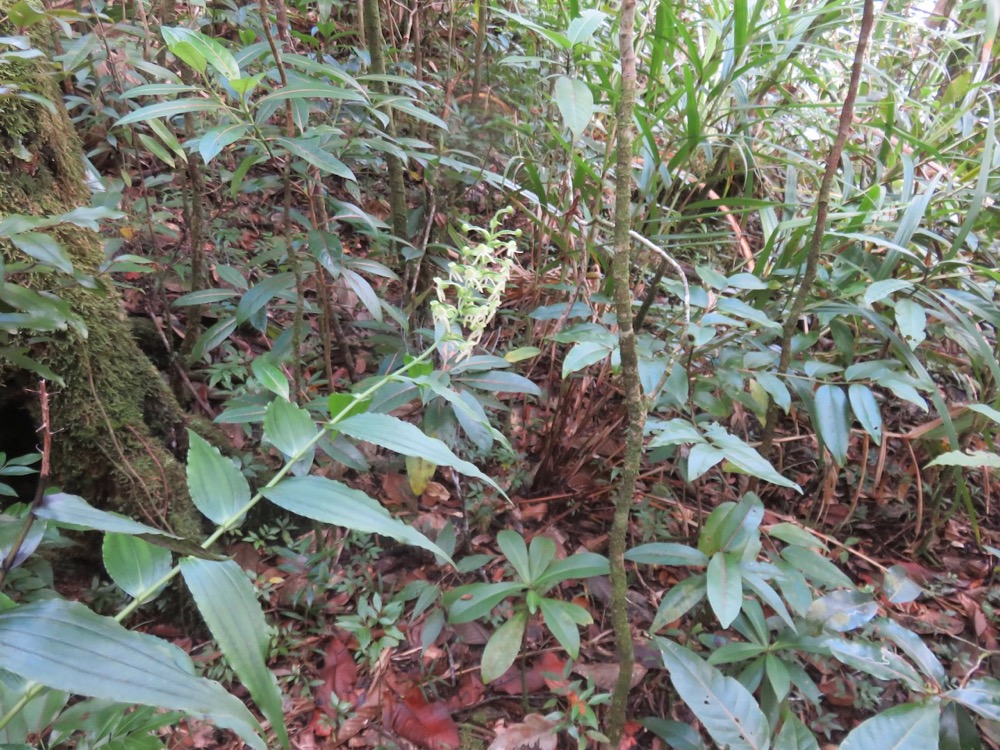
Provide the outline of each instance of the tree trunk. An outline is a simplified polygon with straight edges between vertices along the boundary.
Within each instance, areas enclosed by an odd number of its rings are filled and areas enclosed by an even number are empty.
[[[185,417],[172,393],[133,339],[120,297],[110,278],[97,273],[104,256],[99,235],[73,225],[62,225],[52,232],[78,271],[94,276],[102,289],[92,291],[70,281],[57,294],[86,322],[86,337],[71,329],[48,334],[40,341],[31,340],[31,356],[63,379],[64,387],[51,386],[53,440],[52,483],[91,502],[186,536],[201,536],[201,521],[187,494],[184,466],[176,459],[186,448]],[[0,219],[7,215],[52,216],[91,203],[84,179],[82,148],[67,114],[51,68],[34,60],[19,60],[0,71],[7,82],[15,82],[20,90],[44,96],[55,105],[55,112],[24,98],[0,95]],[[38,377],[8,361],[0,361],[0,444],[34,446],[35,435],[10,434],[11,415],[36,408],[31,392]],[[53,286],[53,274],[7,274],[7,282],[28,286]],[[4,258],[10,261],[16,252],[9,243],[3,243]],[[36,332],[21,332],[19,344],[25,345]],[[0,36],[17,32],[5,24],[0,24]],[[0,17],[4,16],[8,0],[0,0]],[[44,23],[36,27],[41,39]]]

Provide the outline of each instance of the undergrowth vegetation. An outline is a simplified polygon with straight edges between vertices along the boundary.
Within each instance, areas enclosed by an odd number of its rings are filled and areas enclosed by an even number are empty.
[[[578,1],[460,5],[296,0],[50,5],[0,4],[0,144],[4,164],[24,165],[0,179],[0,356],[42,384],[32,396],[39,450],[0,454],[0,494],[12,498],[0,517],[0,737],[3,747],[216,747],[239,740],[254,748],[337,746],[507,749],[562,746],[779,748],[969,750],[1000,745],[999,512],[992,488],[1000,461],[1000,263],[997,41],[1000,6],[995,0],[942,3],[748,0],[586,7]],[[117,285],[139,341],[191,413],[199,416],[172,446],[187,465],[187,493],[205,521],[197,539],[124,516],[48,485],[52,442],[61,440],[48,408],[65,376],[45,361],[51,342],[86,336],[91,321],[60,296],[68,288],[104,294]],[[71,117],[93,202],[56,215],[8,213],[4,186],[28,179],[47,148],[28,137],[30,119]],[[82,268],[61,229],[104,230],[104,264]],[[40,96],[27,63],[59,80],[62,102]],[[615,552],[614,497],[626,512],[627,552]],[[58,564],[73,553],[85,576]],[[607,612],[627,612],[625,631]]]

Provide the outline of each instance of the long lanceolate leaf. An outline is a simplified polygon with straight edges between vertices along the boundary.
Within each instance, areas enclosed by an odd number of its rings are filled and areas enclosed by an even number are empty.
[[[689,650],[663,638],[655,638],[675,689],[717,744],[735,750],[767,750],[770,742],[770,731],[767,720],[751,694],[735,678],[727,677]]]
[[[266,665],[265,658],[270,638],[266,622],[252,584],[237,563],[231,560],[221,561],[209,561],[190,557],[181,561],[180,567],[185,581],[193,596],[201,614],[230,664],[264,714],[270,721],[283,747],[288,750],[289,742],[284,722],[281,695],[276,679]]]
[[[99,616],[77,602],[49,600],[20,606],[0,614],[0,668],[56,690],[128,704],[136,703],[208,716],[219,726],[233,730],[255,750],[266,750],[257,733],[260,726],[244,705],[216,682],[195,676],[188,655],[172,645],[151,636],[129,631],[111,618]]]

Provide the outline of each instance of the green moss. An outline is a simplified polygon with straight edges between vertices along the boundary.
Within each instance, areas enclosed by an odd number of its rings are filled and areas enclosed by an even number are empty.
[[[184,415],[164,381],[135,344],[123,312],[122,301],[110,279],[97,277],[103,289],[89,290],[70,282],[57,292],[87,324],[87,336],[71,330],[48,336],[40,343],[25,338],[20,344],[32,344],[32,356],[61,376],[66,384],[52,395],[53,459],[54,483],[93,502],[189,537],[200,538],[203,521],[187,495],[184,466],[177,460],[185,448]],[[89,194],[83,181],[82,147],[65,112],[52,72],[36,60],[27,60],[17,67],[18,85],[58,103],[56,114],[36,103],[11,96],[0,99],[0,217],[7,214],[49,215],[62,213],[89,202]],[[54,231],[78,271],[94,275],[103,259],[102,241],[96,234],[71,225]],[[33,388],[35,377],[0,362],[0,382],[7,384],[8,393],[0,393],[0,399],[14,396],[16,390]],[[70,280],[63,276],[35,274],[8,277],[8,281],[44,288]]]

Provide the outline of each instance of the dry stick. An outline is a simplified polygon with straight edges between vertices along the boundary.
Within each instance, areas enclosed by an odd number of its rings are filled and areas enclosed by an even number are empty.
[[[38,390],[42,420],[38,430],[42,435],[42,457],[38,481],[33,499],[17,537],[0,566],[0,590],[14,564],[35,520],[34,512],[40,505],[44,497],[48,478],[50,474],[51,433],[49,410],[49,400],[45,380],[40,380]]]
[[[791,346],[792,338],[797,329],[797,322],[805,310],[811,287],[815,280],[824,239],[829,207],[829,197],[846,141],[852,129],[855,102],[860,80],[865,52],[873,26],[873,0],[865,0],[861,25],[847,92],[840,116],[836,139],[827,157],[826,166],[817,199],[816,221],[808,248],[806,267],[797,292],[784,324],[778,373],[779,378],[787,373],[791,359]],[[772,396],[769,400],[764,431],[761,442],[761,453],[768,457],[773,443],[777,418],[777,405]]]
[[[622,373],[628,420],[626,428],[624,462],[615,499],[615,509],[609,537],[609,549],[611,592],[610,613],[619,661],[619,672],[609,708],[608,726],[609,748],[618,748],[624,729],[634,661],[634,652],[627,606],[627,581],[624,556],[631,509],[641,461],[646,410],[638,369],[638,347],[632,320],[632,297],[630,289],[632,157],[634,134],[633,116],[636,86],[636,57],[634,47],[636,0],[622,0],[620,15],[619,44],[621,63],[621,90],[615,118],[617,129],[614,253],[612,264],[615,306],[619,330]]]

